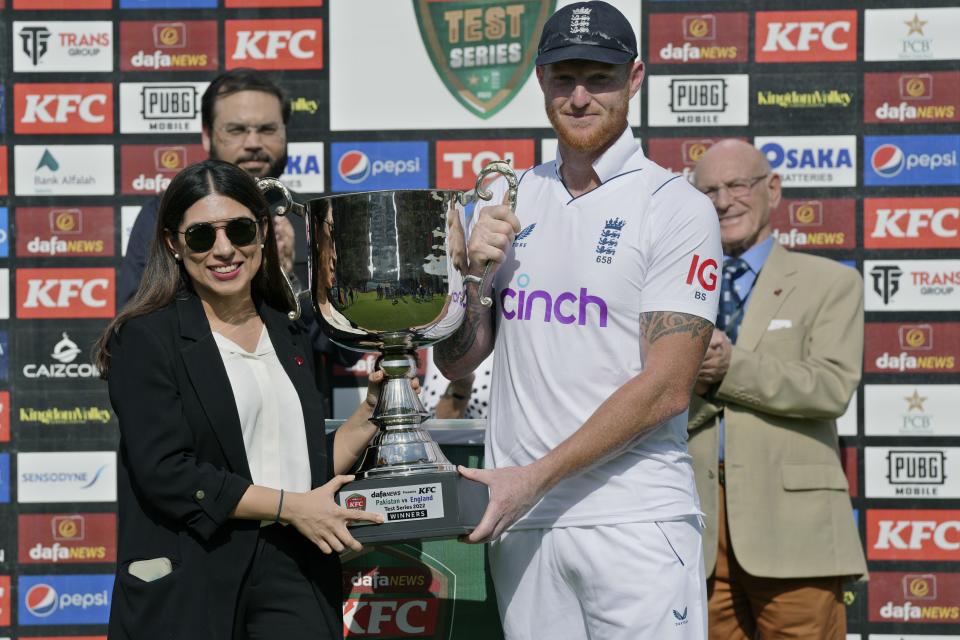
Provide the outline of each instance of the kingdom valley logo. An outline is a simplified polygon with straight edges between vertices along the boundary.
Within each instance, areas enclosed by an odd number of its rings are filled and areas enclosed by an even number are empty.
[[[931,248],[954,249],[960,246],[960,197],[940,197],[936,198],[865,198],[864,203],[864,247],[872,249],[912,249]]]
[[[89,268],[39,269],[19,268],[16,272],[17,318],[112,318],[115,314],[115,270],[111,268]]]
[[[960,70],[932,72],[869,73],[864,75],[864,123],[931,123],[960,122]]]
[[[116,515],[105,513],[85,513],[81,514],[19,514],[18,519],[18,563],[23,564],[52,564],[107,563],[116,561]]]
[[[749,18],[746,12],[726,12],[709,14],[655,13],[650,16],[650,27],[649,64],[696,63],[727,63],[748,61],[747,42],[749,26]]]
[[[857,57],[857,10],[823,11],[770,12],[760,11],[756,13],[755,58],[756,62],[828,62],[855,61]]]
[[[518,173],[534,165],[534,141],[530,139],[513,139],[511,140],[459,140],[437,141],[436,146],[437,169],[436,186],[440,189],[473,189],[476,177],[488,163],[499,160],[507,160]]]
[[[225,20],[225,41],[226,68],[248,67],[260,69],[278,69],[303,70],[323,68],[323,21],[319,19],[272,19],[268,20]]]
[[[853,126],[859,119],[860,74],[840,72],[829,73],[822,72],[807,74],[787,74],[777,73],[751,74],[750,84],[751,96],[751,121],[755,124],[759,123],[777,126],[787,119],[793,124],[810,125],[812,131],[824,121]]]
[[[19,84],[14,84],[14,131],[18,134],[88,134],[113,132],[113,86],[109,83],[85,84]]]
[[[960,561],[960,510],[904,510],[868,509],[867,514],[867,557],[872,560],[949,561]]]
[[[121,193],[129,194],[157,195],[162,193],[176,174],[187,166],[207,158],[207,154],[200,144],[179,144],[175,145],[121,145]]]
[[[523,85],[532,70],[539,38],[547,18],[554,12],[556,0],[518,0],[512,1],[412,0],[424,46],[439,76],[453,97],[472,113],[481,118],[489,118],[508,104]]]
[[[81,208],[16,208],[17,243],[16,254],[21,257],[67,257],[114,256],[114,213],[111,207],[85,207]]]
[[[869,621],[876,622],[936,623],[942,624],[960,621],[960,575],[948,573],[929,573],[871,572],[869,594]]]
[[[868,322],[865,328],[865,373],[960,373],[957,356],[960,351],[960,323],[928,323],[918,324],[876,323]]]
[[[93,21],[63,22],[57,21],[27,22],[13,21],[13,38],[17,46],[13,46],[13,60],[14,72],[75,72],[79,66],[88,72],[109,72],[113,70],[113,27],[110,21]]]
[[[801,200],[783,199],[771,215],[774,238],[782,245],[791,249],[851,249],[855,247],[856,233],[856,201],[851,199]]]
[[[216,70],[219,64],[217,21],[193,21],[185,20],[172,22],[124,21],[120,22],[120,71],[187,71]]]

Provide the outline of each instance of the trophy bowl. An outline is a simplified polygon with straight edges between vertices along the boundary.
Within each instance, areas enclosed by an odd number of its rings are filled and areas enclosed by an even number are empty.
[[[276,179],[258,180],[263,192],[278,191],[283,197],[278,213],[296,212],[306,218],[309,293],[321,327],[332,341],[351,350],[380,353],[376,364],[386,375],[371,419],[379,428],[354,469],[357,480],[345,486],[337,497],[343,506],[382,513],[388,523],[374,527],[358,525],[353,534],[361,541],[388,541],[413,538],[447,537],[469,532],[481,517],[487,501],[487,487],[461,477],[421,424],[429,416],[409,383],[417,371],[416,351],[449,337],[462,325],[466,309],[466,283],[479,282],[479,292],[484,292],[489,268],[480,279],[466,274],[466,241],[464,229],[464,206],[477,199],[488,200],[491,196],[481,185],[490,174],[502,174],[507,180],[509,202],[515,209],[517,178],[506,162],[489,163],[479,174],[474,191],[422,189],[357,192],[312,199],[303,204],[295,203],[286,188]]]

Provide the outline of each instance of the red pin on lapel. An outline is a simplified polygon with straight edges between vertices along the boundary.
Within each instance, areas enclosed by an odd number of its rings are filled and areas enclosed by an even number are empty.
[[[778,296],[782,293],[782,289],[778,288],[773,292],[775,296]]]
[[[304,362],[304,359],[300,356],[299,355],[294,357],[294,360],[298,366],[302,366]]]

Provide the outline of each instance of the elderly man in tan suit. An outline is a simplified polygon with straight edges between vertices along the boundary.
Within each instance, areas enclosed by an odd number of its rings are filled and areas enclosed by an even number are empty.
[[[771,235],[770,213],[780,201],[780,178],[757,149],[743,141],[724,140],[711,147],[701,158],[694,172],[694,185],[712,200],[719,216],[724,254],[720,318],[701,369],[690,407],[689,446],[707,526],[703,536],[708,583],[710,639],[720,640],[765,638],[843,639],[846,625],[842,591],[843,580],[867,572],[839,457],[835,419],[843,414],[861,376],[863,337],[863,284],[858,272],[828,259],[785,251]]]

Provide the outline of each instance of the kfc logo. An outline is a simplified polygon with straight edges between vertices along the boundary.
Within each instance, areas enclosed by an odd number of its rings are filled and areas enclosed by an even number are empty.
[[[757,62],[824,62],[855,61],[857,54],[857,10],[852,10],[834,11],[756,12],[756,46],[755,57]]]
[[[14,84],[14,131],[18,134],[88,134],[113,133],[113,88],[111,83],[93,84]]]
[[[491,162],[499,160],[508,161],[515,170],[519,171],[534,166],[534,141],[530,139],[517,139],[515,140],[473,140],[439,141],[436,148],[437,166],[437,187],[441,189],[472,189],[475,183],[476,177],[485,166]]]
[[[17,318],[112,318],[115,314],[115,271],[111,268],[90,268],[44,269],[17,269],[16,276]]]
[[[287,20],[226,20],[225,25],[226,50],[227,54],[226,68],[249,67],[260,69],[323,69],[322,44],[323,23],[321,19],[291,19]]]
[[[873,510],[867,510],[867,555],[870,560],[884,560],[955,561],[960,560],[960,512],[953,510]]]
[[[868,198],[864,200],[864,247],[874,249],[902,249],[931,248],[954,249],[960,246],[958,235],[960,231],[960,198],[954,197],[936,198]]]

